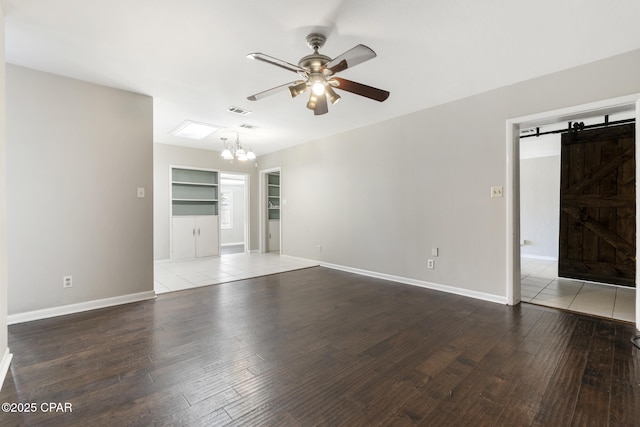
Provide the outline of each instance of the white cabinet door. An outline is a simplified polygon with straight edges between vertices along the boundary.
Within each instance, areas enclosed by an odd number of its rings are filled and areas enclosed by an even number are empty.
[[[218,216],[210,215],[204,216],[177,216],[172,218],[172,259],[189,259],[198,257],[215,256],[219,255],[219,233]]]
[[[196,240],[195,245],[196,257],[214,256],[219,255],[219,249],[218,216],[198,216],[195,221],[196,225]]]
[[[280,251],[280,220],[268,220],[268,251]]]
[[[195,218],[186,216],[182,217],[172,217],[172,259],[185,259],[194,258],[196,254],[195,247]]]

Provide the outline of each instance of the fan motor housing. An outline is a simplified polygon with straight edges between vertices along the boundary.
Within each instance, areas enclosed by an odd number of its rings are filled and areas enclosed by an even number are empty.
[[[301,59],[298,64],[299,67],[307,69],[311,71],[319,71],[321,67],[333,59],[329,57],[318,53],[314,53],[306,56]]]

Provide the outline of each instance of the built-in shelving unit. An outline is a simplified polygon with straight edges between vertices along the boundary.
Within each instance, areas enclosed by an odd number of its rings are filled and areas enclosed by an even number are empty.
[[[280,196],[280,177],[279,173],[269,173],[267,176],[268,181],[267,185],[268,199],[268,219],[273,220],[280,219],[280,207],[281,203]]]
[[[172,216],[191,215],[218,215],[218,172],[214,171],[194,169],[186,169],[173,167],[172,170],[172,180],[171,184],[172,188]]]
[[[171,166],[171,217],[172,259],[185,259],[199,257],[219,255],[219,223],[218,219],[219,187],[219,176],[218,171],[202,169],[197,169]]]

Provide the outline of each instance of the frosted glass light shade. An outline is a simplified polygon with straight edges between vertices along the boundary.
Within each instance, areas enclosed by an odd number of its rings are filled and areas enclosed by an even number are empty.
[[[229,149],[224,149],[221,154],[221,157],[226,160],[230,160],[233,159],[233,156]]]

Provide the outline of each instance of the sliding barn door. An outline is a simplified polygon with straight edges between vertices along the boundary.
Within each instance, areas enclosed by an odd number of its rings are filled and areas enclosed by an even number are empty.
[[[562,134],[561,149],[560,228],[558,276],[635,287],[635,208],[635,124]]]

